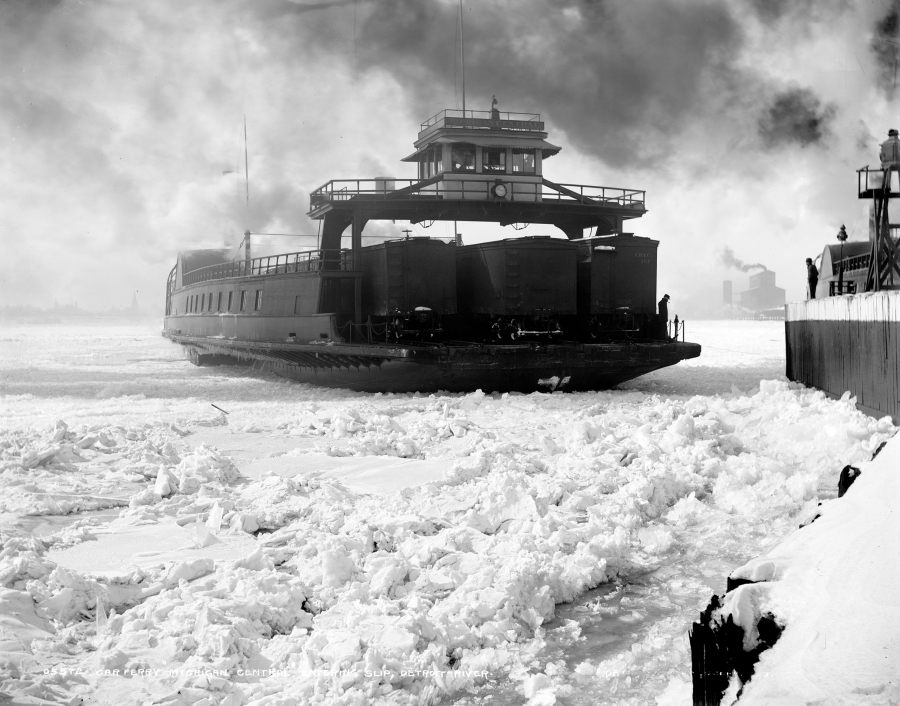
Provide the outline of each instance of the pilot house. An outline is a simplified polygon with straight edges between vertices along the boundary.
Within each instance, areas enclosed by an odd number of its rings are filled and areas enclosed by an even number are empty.
[[[435,187],[427,190],[440,195],[446,199],[479,199],[502,198],[513,201],[538,201],[541,190],[543,160],[557,154],[561,148],[546,141],[547,134],[539,114],[501,112],[495,108],[491,111],[470,111],[444,110],[423,123],[414,146],[416,151],[401,161],[417,163],[419,180],[437,179]]]

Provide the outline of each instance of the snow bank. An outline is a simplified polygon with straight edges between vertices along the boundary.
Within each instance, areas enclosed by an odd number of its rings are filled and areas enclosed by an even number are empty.
[[[761,582],[738,587],[722,612],[733,615],[736,623],[745,626],[748,642],[752,642],[755,624],[762,612],[770,612],[787,626],[776,646],[763,653],[755,673],[739,703],[743,704],[806,704],[825,702],[847,704],[895,704],[900,702],[900,686],[897,682],[900,648],[897,627],[900,623],[900,601],[896,587],[900,584],[900,535],[897,531],[897,500],[900,496],[900,437],[893,438],[871,462],[856,464],[862,472],[844,497],[824,502],[816,521],[794,533],[773,550],[735,571],[732,576]]]

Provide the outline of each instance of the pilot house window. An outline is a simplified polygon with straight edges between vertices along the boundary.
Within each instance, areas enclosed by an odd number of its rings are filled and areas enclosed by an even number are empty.
[[[491,149],[485,148],[483,151],[483,171],[493,173],[506,173],[506,149]]]
[[[420,178],[425,179],[438,175],[443,171],[443,150],[441,145],[437,147],[427,150],[420,154],[419,160]]]
[[[452,148],[451,159],[454,172],[475,172],[475,147],[470,145],[454,144]]]
[[[512,157],[513,173],[531,174],[535,174],[535,157],[534,150],[521,150],[515,150]]]

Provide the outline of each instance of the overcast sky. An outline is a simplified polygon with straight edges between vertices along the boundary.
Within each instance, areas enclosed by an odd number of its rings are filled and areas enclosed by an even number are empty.
[[[456,0],[90,0],[4,0],[0,5],[0,132],[5,150],[0,165],[0,225],[3,241],[2,303],[52,306],[55,300],[97,310],[129,304],[135,289],[142,307],[162,309],[166,277],[180,249],[237,245],[244,229],[281,233],[316,233],[316,223],[306,218],[309,191],[333,178],[415,177],[414,165],[398,162],[410,152],[420,123],[434,113],[461,105]],[[727,265],[726,247],[737,260],[773,268],[790,301],[804,296],[805,257],[818,255],[844,222],[853,239],[867,238],[866,205],[856,199],[856,168],[877,163],[878,145],[900,121],[897,81],[899,0],[464,0],[467,108],[488,109],[495,93],[503,110],[540,113],[561,153],[545,163],[545,176],[553,181],[646,189],[649,212],[629,230],[660,240],[660,290],[672,295],[671,312],[692,315],[721,298],[722,279],[733,279],[736,293],[747,287],[747,274]],[[243,174],[243,119],[247,115],[251,210],[246,209]],[[370,224],[366,233],[399,236],[404,224]],[[453,226],[438,224],[417,234],[449,237]],[[286,251],[310,240],[268,240]],[[516,234],[496,226],[497,238]]]

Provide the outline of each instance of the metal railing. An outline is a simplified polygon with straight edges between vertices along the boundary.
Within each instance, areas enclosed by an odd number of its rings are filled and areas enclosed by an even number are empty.
[[[858,178],[858,193],[861,198],[866,198],[874,191],[879,191],[894,196],[899,195],[897,191],[892,191],[892,181],[895,179],[894,174],[900,174],[900,169],[896,168],[867,167],[867,166],[857,170]]]
[[[868,269],[871,258],[871,253],[865,253],[865,254],[849,257],[836,261],[832,266],[833,272],[838,272],[843,268],[844,273],[853,272],[859,270],[864,270]]]
[[[432,127],[438,127],[446,124],[448,118],[479,120],[499,120],[518,123],[532,123],[534,126],[511,127],[511,129],[521,129],[543,131],[543,125],[540,114],[502,111],[482,110],[472,110],[444,109],[421,124],[420,133]],[[460,124],[453,127],[465,127]]]
[[[409,189],[403,198],[459,198],[463,200],[485,200],[491,197],[490,190],[498,179],[509,188],[512,201],[537,200],[544,202],[560,202],[614,205],[633,208],[644,207],[646,191],[641,190],[589,185],[567,184],[550,185],[533,181],[517,181],[517,176],[527,176],[533,179],[535,175],[491,173],[482,176],[487,178],[457,178],[454,172],[445,172],[435,177],[435,181],[418,189],[412,188],[425,180],[381,179],[356,179],[332,180],[310,193],[310,212],[329,202],[339,202],[357,199],[376,199],[399,198],[398,190]]]
[[[342,250],[318,250],[285,254],[256,258],[249,260],[239,260],[205,267],[185,273],[182,278],[183,286],[206,281],[259,275],[314,272],[325,269],[354,270],[352,251],[348,249]]]
[[[837,296],[845,294],[855,294],[857,291],[857,283],[854,281],[829,281],[829,296]]]
[[[360,197],[383,197],[394,193],[400,189],[407,188],[419,183],[422,180],[396,179],[342,179],[330,181],[311,192],[310,197],[311,209],[324,202],[335,202],[346,201]]]
[[[565,184],[557,184],[565,189],[578,195],[567,194],[563,191],[559,191],[549,186],[542,191],[542,201],[582,201],[586,199],[596,202],[609,203],[614,203],[618,205],[631,207],[644,205],[646,192],[642,190],[587,185]]]

